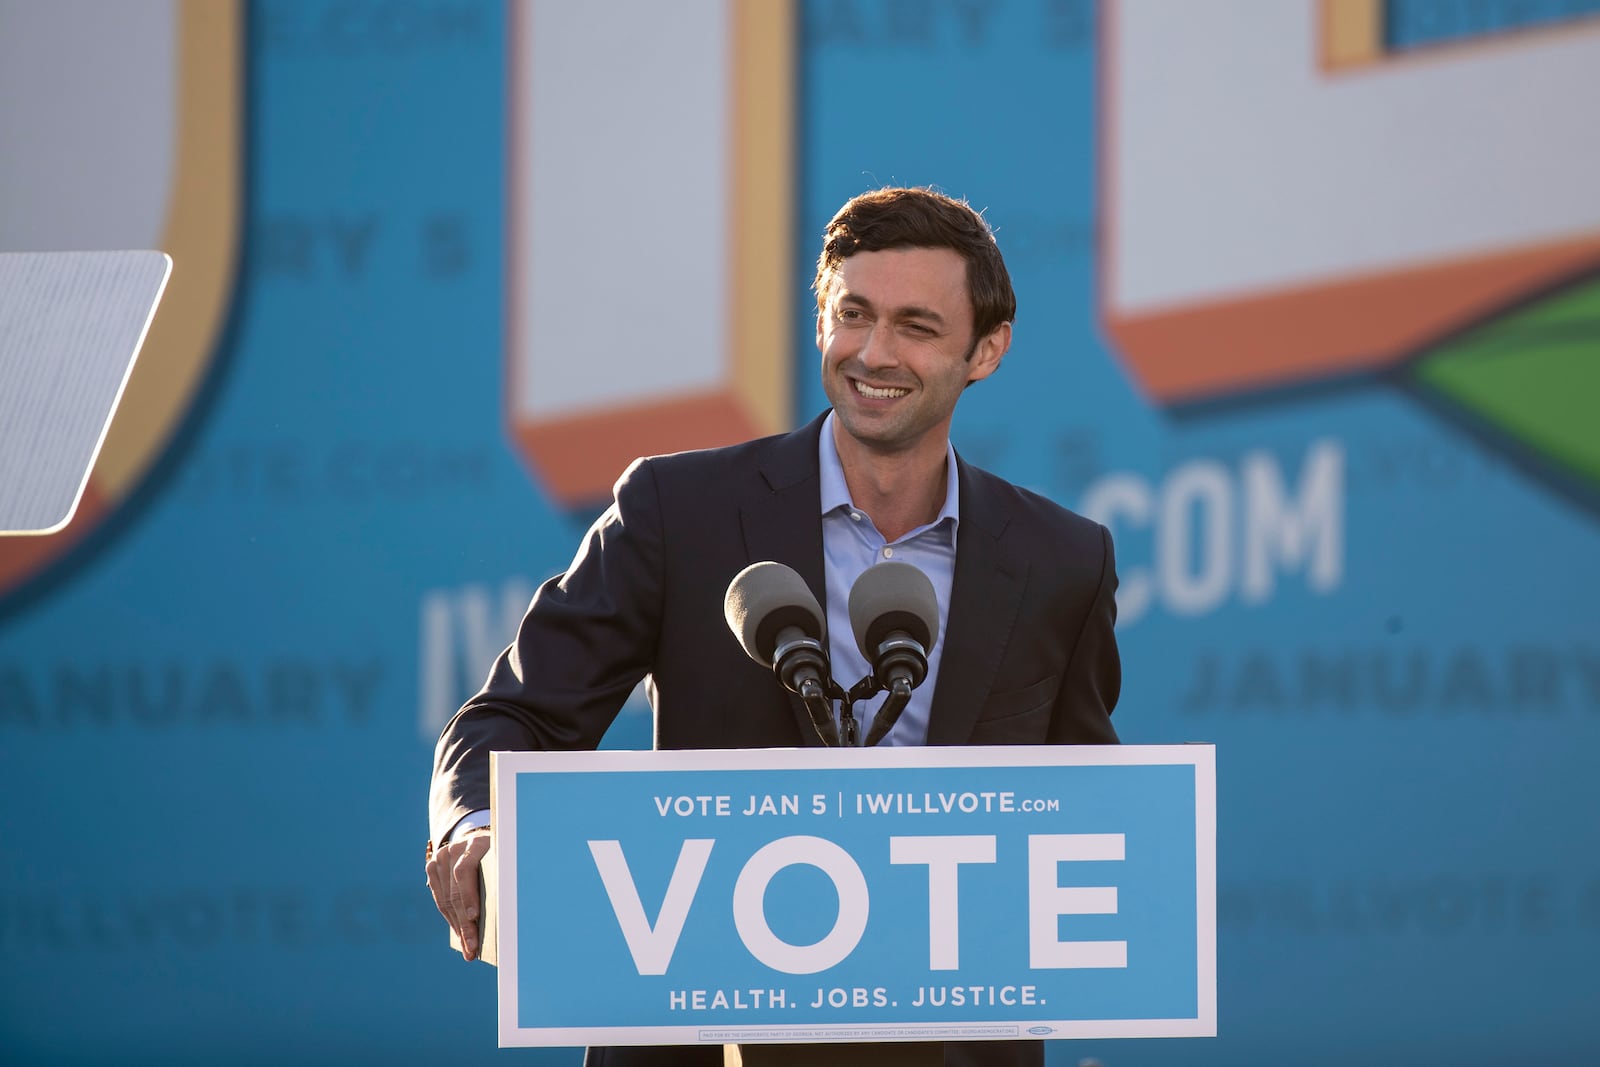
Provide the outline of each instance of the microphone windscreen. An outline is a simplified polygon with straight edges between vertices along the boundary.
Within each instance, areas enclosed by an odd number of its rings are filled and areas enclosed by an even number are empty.
[[[824,634],[823,615],[817,599],[800,575],[790,567],[777,562],[765,561],[750,565],[734,577],[727,590],[724,607],[726,622],[748,656],[764,666],[771,667],[779,633],[787,627],[798,627],[808,637],[821,641]]]
[[[890,561],[877,564],[864,571],[851,589],[848,606],[852,629],[859,647],[869,664],[874,662],[877,648],[889,633],[901,630],[920,643],[925,651],[931,651],[938,634],[939,616],[937,597],[931,582],[917,567],[904,562]]]

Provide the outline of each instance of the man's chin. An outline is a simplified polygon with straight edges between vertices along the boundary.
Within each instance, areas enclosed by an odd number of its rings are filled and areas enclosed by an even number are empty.
[[[835,411],[839,423],[845,434],[859,444],[875,452],[890,453],[908,450],[911,444],[900,420],[883,413],[844,412],[836,407]]]

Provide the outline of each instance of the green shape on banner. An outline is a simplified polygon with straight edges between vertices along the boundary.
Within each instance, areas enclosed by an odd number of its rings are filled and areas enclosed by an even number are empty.
[[[1600,279],[1593,279],[1493,320],[1436,348],[1414,366],[1418,380],[1505,432],[1566,471],[1600,487]]]

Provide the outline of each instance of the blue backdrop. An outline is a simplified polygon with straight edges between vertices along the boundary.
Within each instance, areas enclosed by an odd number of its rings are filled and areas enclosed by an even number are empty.
[[[805,0],[785,25],[793,58],[793,199],[771,224],[790,237],[790,425],[822,408],[807,286],[820,229],[843,199],[878,184],[934,184],[987,212],[1020,297],[1015,342],[999,374],[965,395],[953,435],[965,457],[1111,524],[1118,543],[1125,687],[1115,721],[1126,743],[1217,743],[1220,1036],[1216,1040],[1056,1043],[1052,1064],[1480,1063],[1600,1061],[1600,838],[1594,754],[1600,741],[1600,419],[1599,221],[1579,215],[1526,241],[1561,245],[1538,274],[1492,262],[1511,238],[1424,257],[1431,266],[1468,258],[1491,278],[1468,305],[1442,307],[1382,364],[1357,360],[1166,394],[1115,323],[1157,314],[1110,285],[1112,145],[1114,91],[1184,100],[1158,64],[1112,71],[1111,49],[1133,44],[1134,7],[1077,0]],[[563,568],[598,506],[547,495],[507,425],[508,89],[518,58],[502,3],[461,0],[257,0],[241,22],[236,264],[198,386],[147,465],[51,553],[0,542],[0,827],[0,1058],[9,1063],[578,1062],[578,1051],[496,1052],[492,970],[453,958],[422,878],[426,783],[436,731],[505,644],[534,584]],[[1596,4],[1395,1],[1364,62],[1452,62],[1452,48],[1591,48]],[[1595,169],[1593,127],[1551,120],[1529,172]],[[1225,261],[1278,224],[1220,217],[1172,239]],[[1215,57],[1223,73],[1304,42],[1265,37]],[[1364,182],[1399,182],[1406,155],[1394,146],[1362,163]],[[630,704],[607,744],[648,745],[649,713]],[[1226,343],[1197,340],[1176,366],[1233,366]],[[5,3],[0,34],[27,37],[32,7]],[[1513,203],[1559,200],[1525,186],[1506,190]],[[664,337],[654,361],[696,341]],[[1363,325],[1371,305],[1355,300],[1342,315]],[[1397,277],[1381,262],[1351,275]]]

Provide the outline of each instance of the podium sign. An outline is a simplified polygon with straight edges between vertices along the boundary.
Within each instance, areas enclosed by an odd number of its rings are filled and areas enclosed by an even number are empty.
[[[1204,1036],[1216,1034],[1214,749],[1209,745],[494,754],[493,780],[499,911],[499,1025],[501,1046]]]

